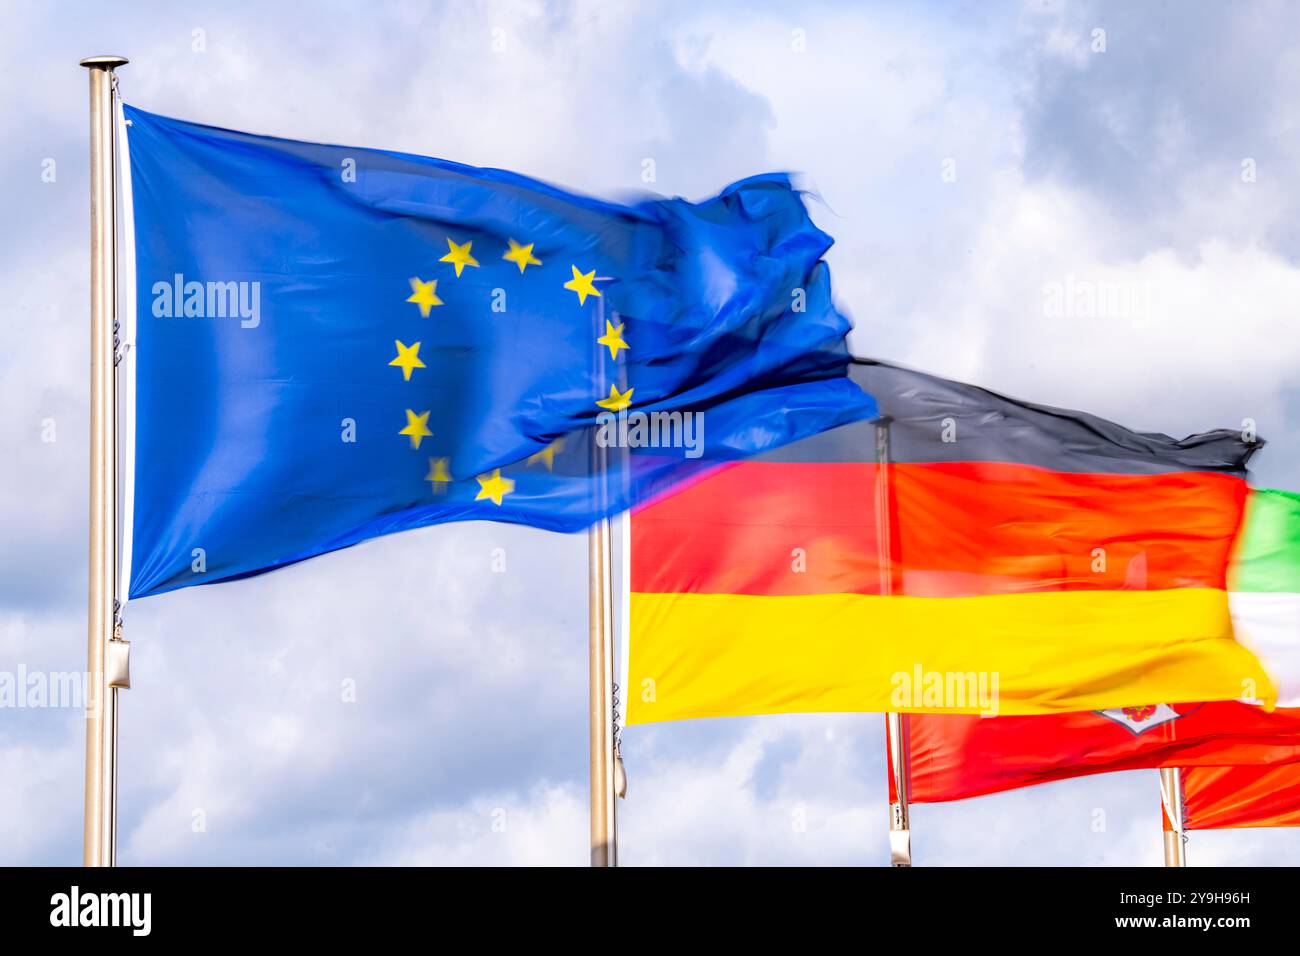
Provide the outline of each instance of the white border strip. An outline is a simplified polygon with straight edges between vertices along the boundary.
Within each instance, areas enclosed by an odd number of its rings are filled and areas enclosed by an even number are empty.
[[[119,436],[121,477],[123,488],[119,533],[121,541],[118,596],[121,607],[125,607],[129,598],[132,561],[135,478],[136,382],[135,348],[137,325],[136,298],[137,288],[132,180],[128,139],[129,129],[126,123],[120,94],[115,94],[115,106],[119,151],[119,178],[121,202],[122,242],[118,257],[118,313],[121,360],[117,376],[118,396],[124,419]]]

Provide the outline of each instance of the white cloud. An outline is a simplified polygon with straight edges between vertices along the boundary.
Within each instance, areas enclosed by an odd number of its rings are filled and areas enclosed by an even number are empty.
[[[359,862],[368,865],[428,866],[510,865],[544,866],[585,864],[588,851],[586,836],[588,829],[586,793],[571,785],[553,786],[542,783],[523,796],[515,792],[485,795],[453,810],[423,813],[394,827],[379,846],[365,854]]]
[[[1300,378],[1300,336],[1295,334],[1291,303],[1300,292],[1300,271],[1260,245],[1207,239],[1188,254],[1157,247],[1134,259],[1111,254],[1111,237],[1126,227],[1066,189],[1009,182],[999,216],[972,237],[968,262],[911,312],[909,325],[926,333],[913,341],[912,362],[1046,402],[1084,408],[1144,429],[1184,432],[1221,426],[1239,428],[1243,416],[1255,417],[1266,436],[1286,428],[1280,386]]]

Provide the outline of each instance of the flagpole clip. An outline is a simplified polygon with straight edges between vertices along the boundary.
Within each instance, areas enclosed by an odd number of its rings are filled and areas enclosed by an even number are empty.
[[[623,759],[620,751],[615,752],[614,785],[615,793],[618,798],[627,799],[628,779]]]
[[[910,836],[910,829],[890,829],[889,834],[889,839],[891,855],[891,867],[911,868],[912,862]]]
[[[129,665],[130,643],[122,638],[123,628],[122,623],[119,619],[114,626],[112,638],[106,643],[105,672],[107,687],[117,689],[127,689],[131,688]]]

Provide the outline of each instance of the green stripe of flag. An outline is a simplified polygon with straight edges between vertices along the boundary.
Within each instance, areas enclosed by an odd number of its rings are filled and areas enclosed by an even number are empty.
[[[1300,494],[1272,489],[1253,489],[1248,500],[1243,528],[1230,574],[1230,590],[1240,592],[1300,592]]]

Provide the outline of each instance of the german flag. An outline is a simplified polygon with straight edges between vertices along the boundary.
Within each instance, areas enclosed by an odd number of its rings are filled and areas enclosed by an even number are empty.
[[[1048,714],[1179,700],[1239,699],[1247,686],[1271,700],[1274,688],[1254,654],[1233,639],[1224,573],[1246,500],[1245,465],[1258,444],[1224,430],[1178,439],[1130,430],[1091,415],[1033,404],[885,363],[859,360],[850,373],[880,403],[883,419],[843,426],[756,459],[722,466],[688,487],[635,511],[631,523],[630,612],[627,654],[628,723],[770,713],[870,711]]]

